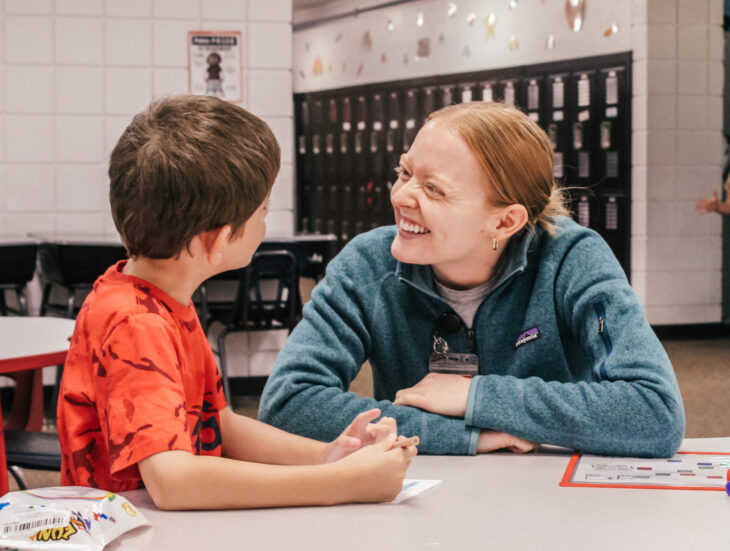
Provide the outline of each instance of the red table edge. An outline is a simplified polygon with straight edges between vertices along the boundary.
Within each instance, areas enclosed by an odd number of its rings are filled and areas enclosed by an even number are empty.
[[[64,363],[68,351],[62,351],[2,360],[0,360],[0,373],[10,373],[16,371],[39,369],[44,367],[56,365]],[[9,492],[9,486],[7,464],[4,434],[2,430],[3,424],[2,410],[0,406],[0,497]]]

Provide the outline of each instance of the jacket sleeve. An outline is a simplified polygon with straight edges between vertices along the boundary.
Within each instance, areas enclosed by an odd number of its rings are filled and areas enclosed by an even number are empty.
[[[260,404],[259,417],[262,421],[293,433],[324,441],[335,439],[360,412],[376,407],[381,409],[382,415],[396,418],[399,434],[420,436],[419,452],[437,454],[475,454],[479,430],[465,425],[464,420],[441,416],[410,407],[393,405],[390,401],[359,397],[347,389],[371,351],[371,337],[367,319],[377,315],[373,312],[379,281],[365,281],[374,267],[365,267],[362,257],[353,250],[354,241],[328,265],[326,278],[315,287],[311,300],[304,308],[304,316],[290,336],[280,354],[263,392]]]
[[[592,232],[581,238],[565,253],[555,279],[554,300],[562,330],[570,334],[562,341],[572,343],[585,363],[576,377],[577,382],[546,381],[539,377],[519,378],[496,375],[479,376],[471,383],[466,422],[471,425],[505,431],[531,441],[568,447],[591,453],[632,456],[667,457],[676,452],[683,439],[685,421],[683,405],[672,366],[661,344],[646,320],[638,299],[626,280],[621,268],[605,242]],[[550,365],[545,365],[544,372],[550,373]]]

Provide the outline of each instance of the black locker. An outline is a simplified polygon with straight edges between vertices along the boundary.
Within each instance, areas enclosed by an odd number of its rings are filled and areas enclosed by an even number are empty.
[[[325,225],[326,215],[325,190],[327,186],[324,153],[324,137],[325,125],[322,101],[321,99],[315,99],[312,104],[311,118],[312,134],[312,143],[311,147],[313,175],[312,188],[313,193],[311,197],[312,232],[318,234],[323,233],[326,229]]]
[[[479,100],[487,102],[498,101],[498,98],[496,96],[496,82],[492,81],[488,81],[480,83],[479,88]]]
[[[522,83],[521,88],[521,95],[518,102],[522,109],[533,121],[544,127],[542,116],[545,111],[546,98],[545,87],[545,82],[543,78],[538,76],[525,79]]]
[[[312,164],[308,162],[309,146],[311,136],[309,103],[307,99],[303,99],[295,104],[296,162],[297,196],[299,220],[297,226],[301,232],[307,233],[311,231],[310,223],[311,219],[312,170]]]
[[[442,106],[437,103],[438,88],[434,86],[427,86],[422,89],[422,93],[420,123],[417,125],[419,129],[431,113]]]
[[[566,116],[566,93],[570,94],[566,89],[567,74],[555,74],[547,77],[546,82],[546,99],[541,117],[541,124],[553,144],[554,152],[554,175],[557,181],[563,185],[568,186],[574,185],[573,173],[570,166],[571,130],[570,122]]]
[[[421,125],[421,111],[419,108],[419,90],[412,88],[405,91],[403,114],[403,127],[401,152],[404,153],[408,151]]]

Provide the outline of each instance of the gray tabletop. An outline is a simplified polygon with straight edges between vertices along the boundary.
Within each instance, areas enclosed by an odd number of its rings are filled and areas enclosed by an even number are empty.
[[[730,499],[725,492],[558,487],[570,456],[562,450],[526,454],[496,453],[472,457],[416,456],[407,475],[411,478],[443,480],[442,484],[404,503],[239,511],[193,512],[165,512],[157,510],[144,490],[123,494],[142,510],[154,526],[129,533],[106,548],[145,550],[211,549],[351,551],[384,549],[403,550],[519,549],[569,550],[727,549],[730,544]],[[685,440],[683,451],[730,452],[730,438]]]

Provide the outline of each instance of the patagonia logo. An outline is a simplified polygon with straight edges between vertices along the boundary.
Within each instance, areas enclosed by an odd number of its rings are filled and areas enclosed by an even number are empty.
[[[515,343],[515,348],[519,347],[534,340],[539,339],[541,335],[539,328],[537,326],[526,330],[519,334]]]

